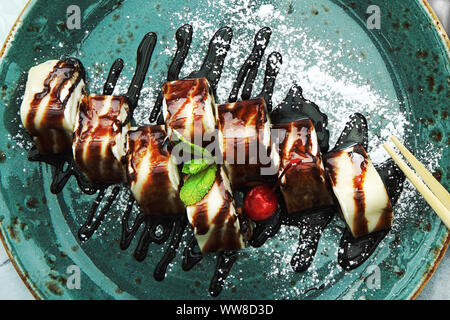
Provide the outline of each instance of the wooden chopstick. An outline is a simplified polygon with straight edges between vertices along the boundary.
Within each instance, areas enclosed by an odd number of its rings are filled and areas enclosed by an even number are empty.
[[[450,229],[450,211],[444,204],[425,184],[414,172],[399,156],[394,150],[388,143],[384,143],[383,146],[392,158],[418,191],[421,193],[424,198],[433,209],[438,215],[447,227]],[[424,172],[418,170],[418,174],[420,175]],[[427,171],[423,166],[423,170]],[[400,145],[402,144],[397,140]],[[404,150],[406,148],[403,146]],[[402,152],[400,148],[398,149]]]
[[[408,161],[429,188],[441,201],[448,210],[450,210],[450,194],[435,178],[414,156],[395,136],[391,136],[391,139],[395,145],[403,155]]]

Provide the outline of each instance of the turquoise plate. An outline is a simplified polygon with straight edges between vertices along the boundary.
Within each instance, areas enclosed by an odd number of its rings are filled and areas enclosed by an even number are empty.
[[[370,124],[370,156],[376,164],[388,157],[380,146],[391,134],[397,134],[434,173],[447,188],[449,184],[448,154],[450,61],[448,38],[426,2],[416,0],[380,1],[377,8],[368,8],[373,1],[327,0],[241,0],[175,1],[165,2],[134,0],[77,1],[81,14],[81,29],[69,29],[66,24],[68,8],[74,0],[31,1],[16,24],[3,50],[0,68],[0,217],[3,242],[18,272],[36,297],[46,299],[207,299],[209,282],[214,270],[215,256],[207,256],[189,272],[181,271],[180,252],[170,266],[166,279],[160,283],[153,279],[153,270],[165,247],[152,244],[146,261],[139,263],[131,257],[137,240],[125,252],[119,249],[121,200],[114,208],[90,241],[81,244],[76,235],[87,213],[92,197],[81,193],[72,178],[62,193],[55,195],[50,192],[51,168],[46,165],[27,161],[27,150],[32,145],[21,125],[18,111],[23,93],[27,70],[38,63],[63,56],[75,56],[82,60],[87,70],[89,92],[100,93],[111,63],[120,56],[127,63],[116,91],[124,93],[133,73],[137,46],[146,32],[157,32],[158,41],[136,114],[136,122],[146,123],[158,89],[164,80],[175,46],[174,33],[185,22],[194,26],[194,40],[182,76],[200,67],[210,36],[221,26],[228,25],[235,30],[231,51],[226,60],[223,76],[218,88],[219,102],[224,102],[239,67],[250,51],[253,37],[257,30],[265,26],[272,27],[273,35],[266,54],[276,50],[283,54],[283,65],[275,88],[274,105],[280,103],[294,80],[303,86],[305,98],[315,101],[329,117],[331,143],[335,141],[351,113],[360,112],[366,115]],[[397,205],[393,229],[366,263],[350,273],[343,271],[337,263],[337,250],[343,222],[336,216],[323,234],[313,266],[306,272],[298,274],[290,270],[289,262],[297,244],[297,230],[285,227],[260,249],[247,248],[234,266],[219,299],[406,299],[416,297],[438,264],[449,242],[449,233],[438,217],[408,182]],[[81,271],[81,288],[69,290],[66,285],[67,267],[77,265]],[[367,28],[376,25],[378,8],[380,14],[379,29]],[[261,86],[261,73],[255,85]]]

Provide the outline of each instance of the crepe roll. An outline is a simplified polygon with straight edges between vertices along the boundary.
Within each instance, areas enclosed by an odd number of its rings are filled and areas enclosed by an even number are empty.
[[[216,119],[217,111],[213,96],[207,78],[198,78],[196,79],[190,79],[167,82],[163,85],[163,106],[162,110],[168,135],[172,141],[176,140],[173,131],[175,131],[185,139],[190,142],[203,147],[207,146],[214,139],[210,138],[214,135],[216,127]]]
[[[63,60],[51,60],[33,67],[29,71],[23,100],[20,109],[21,120],[26,130],[33,138],[41,154],[50,154],[67,153],[71,152],[72,146],[72,136],[76,120],[76,116],[79,104],[85,91],[84,70],[80,61],[73,58]]]
[[[264,171],[263,168],[268,168],[274,163],[273,158],[270,154],[270,131],[271,127],[267,112],[265,101],[263,98],[255,99],[226,104],[218,106],[218,127],[221,134],[222,142],[223,157],[231,182],[233,188],[238,189],[243,189],[272,180],[276,177],[277,169]]]
[[[314,210],[333,206],[333,201],[330,188],[326,178],[324,167],[321,156],[316,132],[313,123],[308,119],[304,119],[288,123],[278,124],[271,130],[277,130],[277,136],[279,140],[279,154],[280,158],[279,177],[281,177],[280,186],[288,214],[295,214],[305,212],[312,212]]]
[[[154,215],[164,216],[181,214],[185,214],[185,208],[179,197],[179,193],[180,179],[175,160],[171,155],[170,148],[164,126],[153,125],[155,126],[144,126],[131,129],[128,134],[126,159],[127,167],[127,179],[133,194],[142,211],[146,215]]]
[[[98,183],[114,183],[126,181],[125,169],[122,163],[122,159],[125,155],[125,142],[127,131],[131,128],[128,120],[129,108],[127,98],[123,96],[95,95],[84,96],[79,106],[78,119],[75,126],[73,138],[73,154],[76,164],[91,182]]]
[[[240,224],[232,195],[231,187],[223,166],[219,166],[216,174],[216,178],[212,187],[206,196],[199,202],[193,205],[187,207],[187,211],[188,219],[192,227],[199,246],[202,252],[215,252],[227,250],[237,250],[245,247],[242,232],[241,234]]]
[[[354,237],[358,238],[374,232],[389,229],[392,223],[393,210],[385,187],[382,180],[363,147],[358,144],[348,147],[344,149],[328,153],[325,158],[325,164],[326,170],[331,182],[333,191],[339,203],[343,217]]]

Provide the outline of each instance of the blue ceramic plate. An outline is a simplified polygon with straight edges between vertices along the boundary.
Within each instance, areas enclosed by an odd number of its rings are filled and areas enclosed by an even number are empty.
[[[174,36],[176,29],[186,23],[193,24],[194,36],[191,50],[181,74],[186,75],[200,67],[209,40],[217,29],[225,25],[233,27],[234,37],[217,92],[219,102],[224,102],[239,68],[250,51],[254,35],[261,27],[270,26],[274,33],[265,54],[278,50],[284,59],[275,88],[274,106],[280,103],[294,81],[302,86],[305,97],[315,102],[328,116],[332,143],[336,140],[351,113],[362,112],[369,120],[369,155],[376,164],[388,159],[380,145],[392,134],[398,136],[434,173],[447,188],[449,180],[449,131],[448,110],[450,74],[449,41],[428,5],[420,0],[381,1],[377,8],[368,8],[373,1],[321,0],[247,0],[175,1],[165,2],[134,0],[77,1],[81,15],[80,29],[69,29],[66,24],[71,1],[31,1],[15,26],[3,51],[0,69],[0,220],[3,241],[20,275],[36,297],[47,299],[209,299],[208,288],[215,264],[215,256],[207,256],[189,272],[182,271],[180,251],[169,267],[166,279],[160,283],[153,279],[153,270],[167,245],[151,245],[147,259],[139,264],[132,255],[137,239],[124,252],[118,247],[125,196],[121,194],[100,228],[88,242],[80,243],[76,233],[86,217],[93,196],[82,194],[73,178],[59,195],[50,193],[52,167],[27,160],[27,152],[32,144],[21,125],[18,111],[23,93],[27,69],[48,59],[72,56],[79,58],[86,67],[89,92],[100,94],[110,66],[118,56],[124,59],[126,65],[115,93],[124,93],[134,71],[136,49],[145,32],[157,32],[158,41],[135,116],[137,122],[145,125],[176,46]],[[336,216],[321,238],[316,258],[308,271],[294,274],[288,262],[297,246],[298,230],[285,227],[262,247],[246,249],[234,267],[219,298],[234,299],[405,299],[415,297],[434,271],[449,242],[448,231],[408,182],[395,209],[394,227],[367,262],[355,270],[346,273],[337,263],[337,250],[344,223]],[[77,265],[81,271],[81,289],[72,291],[66,287],[67,267]],[[379,29],[369,29],[368,25],[377,27],[376,12],[380,12]],[[255,85],[261,87],[262,70]],[[374,274],[381,282],[373,282]]]

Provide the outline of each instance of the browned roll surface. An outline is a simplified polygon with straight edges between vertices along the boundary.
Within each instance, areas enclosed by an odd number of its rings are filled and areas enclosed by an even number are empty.
[[[309,119],[280,124],[273,126],[277,133],[280,143],[279,147],[280,162],[279,175],[283,175],[280,186],[288,213],[293,214],[316,209],[332,206],[333,201],[328,183],[326,178],[314,125]]]
[[[262,97],[257,99],[249,100],[220,105],[218,107],[218,127],[223,138],[222,146],[224,162],[227,168],[233,188],[240,189],[244,189],[265,182],[273,181],[277,172],[275,167],[272,174],[261,169],[268,168],[273,162],[270,154],[270,122],[268,118],[265,101]]]
[[[174,140],[173,131],[175,131],[187,140],[200,146],[206,146],[210,141],[208,135],[214,135],[216,127],[216,121],[215,117],[217,113],[213,95],[212,95],[207,78],[200,78],[198,79],[190,79],[168,82],[163,85],[163,92],[164,96],[162,109],[168,135],[171,140]]]
[[[147,215],[170,215],[185,214],[185,207],[179,198],[179,188],[180,180],[177,167],[174,160],[171,156],[169,144],[165,142],[167,138],[164,126],[145,126],[131,129],[128,133],[126,161],[127,165],[127,178],[132,192],[143,213]]]
[[[214,142],[215,155],[222,155],[220,132],[217,128],[217,116],[218,112],[206,78],[190,79],[167,82],[163,87],[164,96],[162,109],[168,135],[173,142],[177,141],[177,135],[199,146],[206,147]],[[236,250],[245,247],[240,228],[240,223],[237,215],[230,185],[227,175],[223,166],[219,165],[213,186],[200,202],[186,207],[188,218],[200,248],[204,252],[216,252],[226,250]]]
[[[84,75],[84,71],[80,61],[72,58],[63,61],[59,60],[51,60],[31,68],[29,71],[24,97],[20,108],[21,118],[24,127],[33,138],[39,150],[43,154],[53,154],[71,152],[72,144],[72,135],[76,119],[76,115],[79,103],[85,90]]]
[[[240,223],[236,212],[233,198],[230,183],[222,166],[219,166],[213,186],[205,197],[199,202],[193,205],[187,207],[188,218],[202,252],[217,252],[227,250],[237,250],[245,247],[240,227]]]
[[[88,95],[83,98],[79,108],[78,117],[75,127],[73,139],[73,153],[75,161],[77,165],[90,181],[98,183],[115,183],[125,181],[125,170],[121,162],[122,158],[125,154],[125,138],[130,125],[127,120],[129,109],[126,97],[122,96]]]

